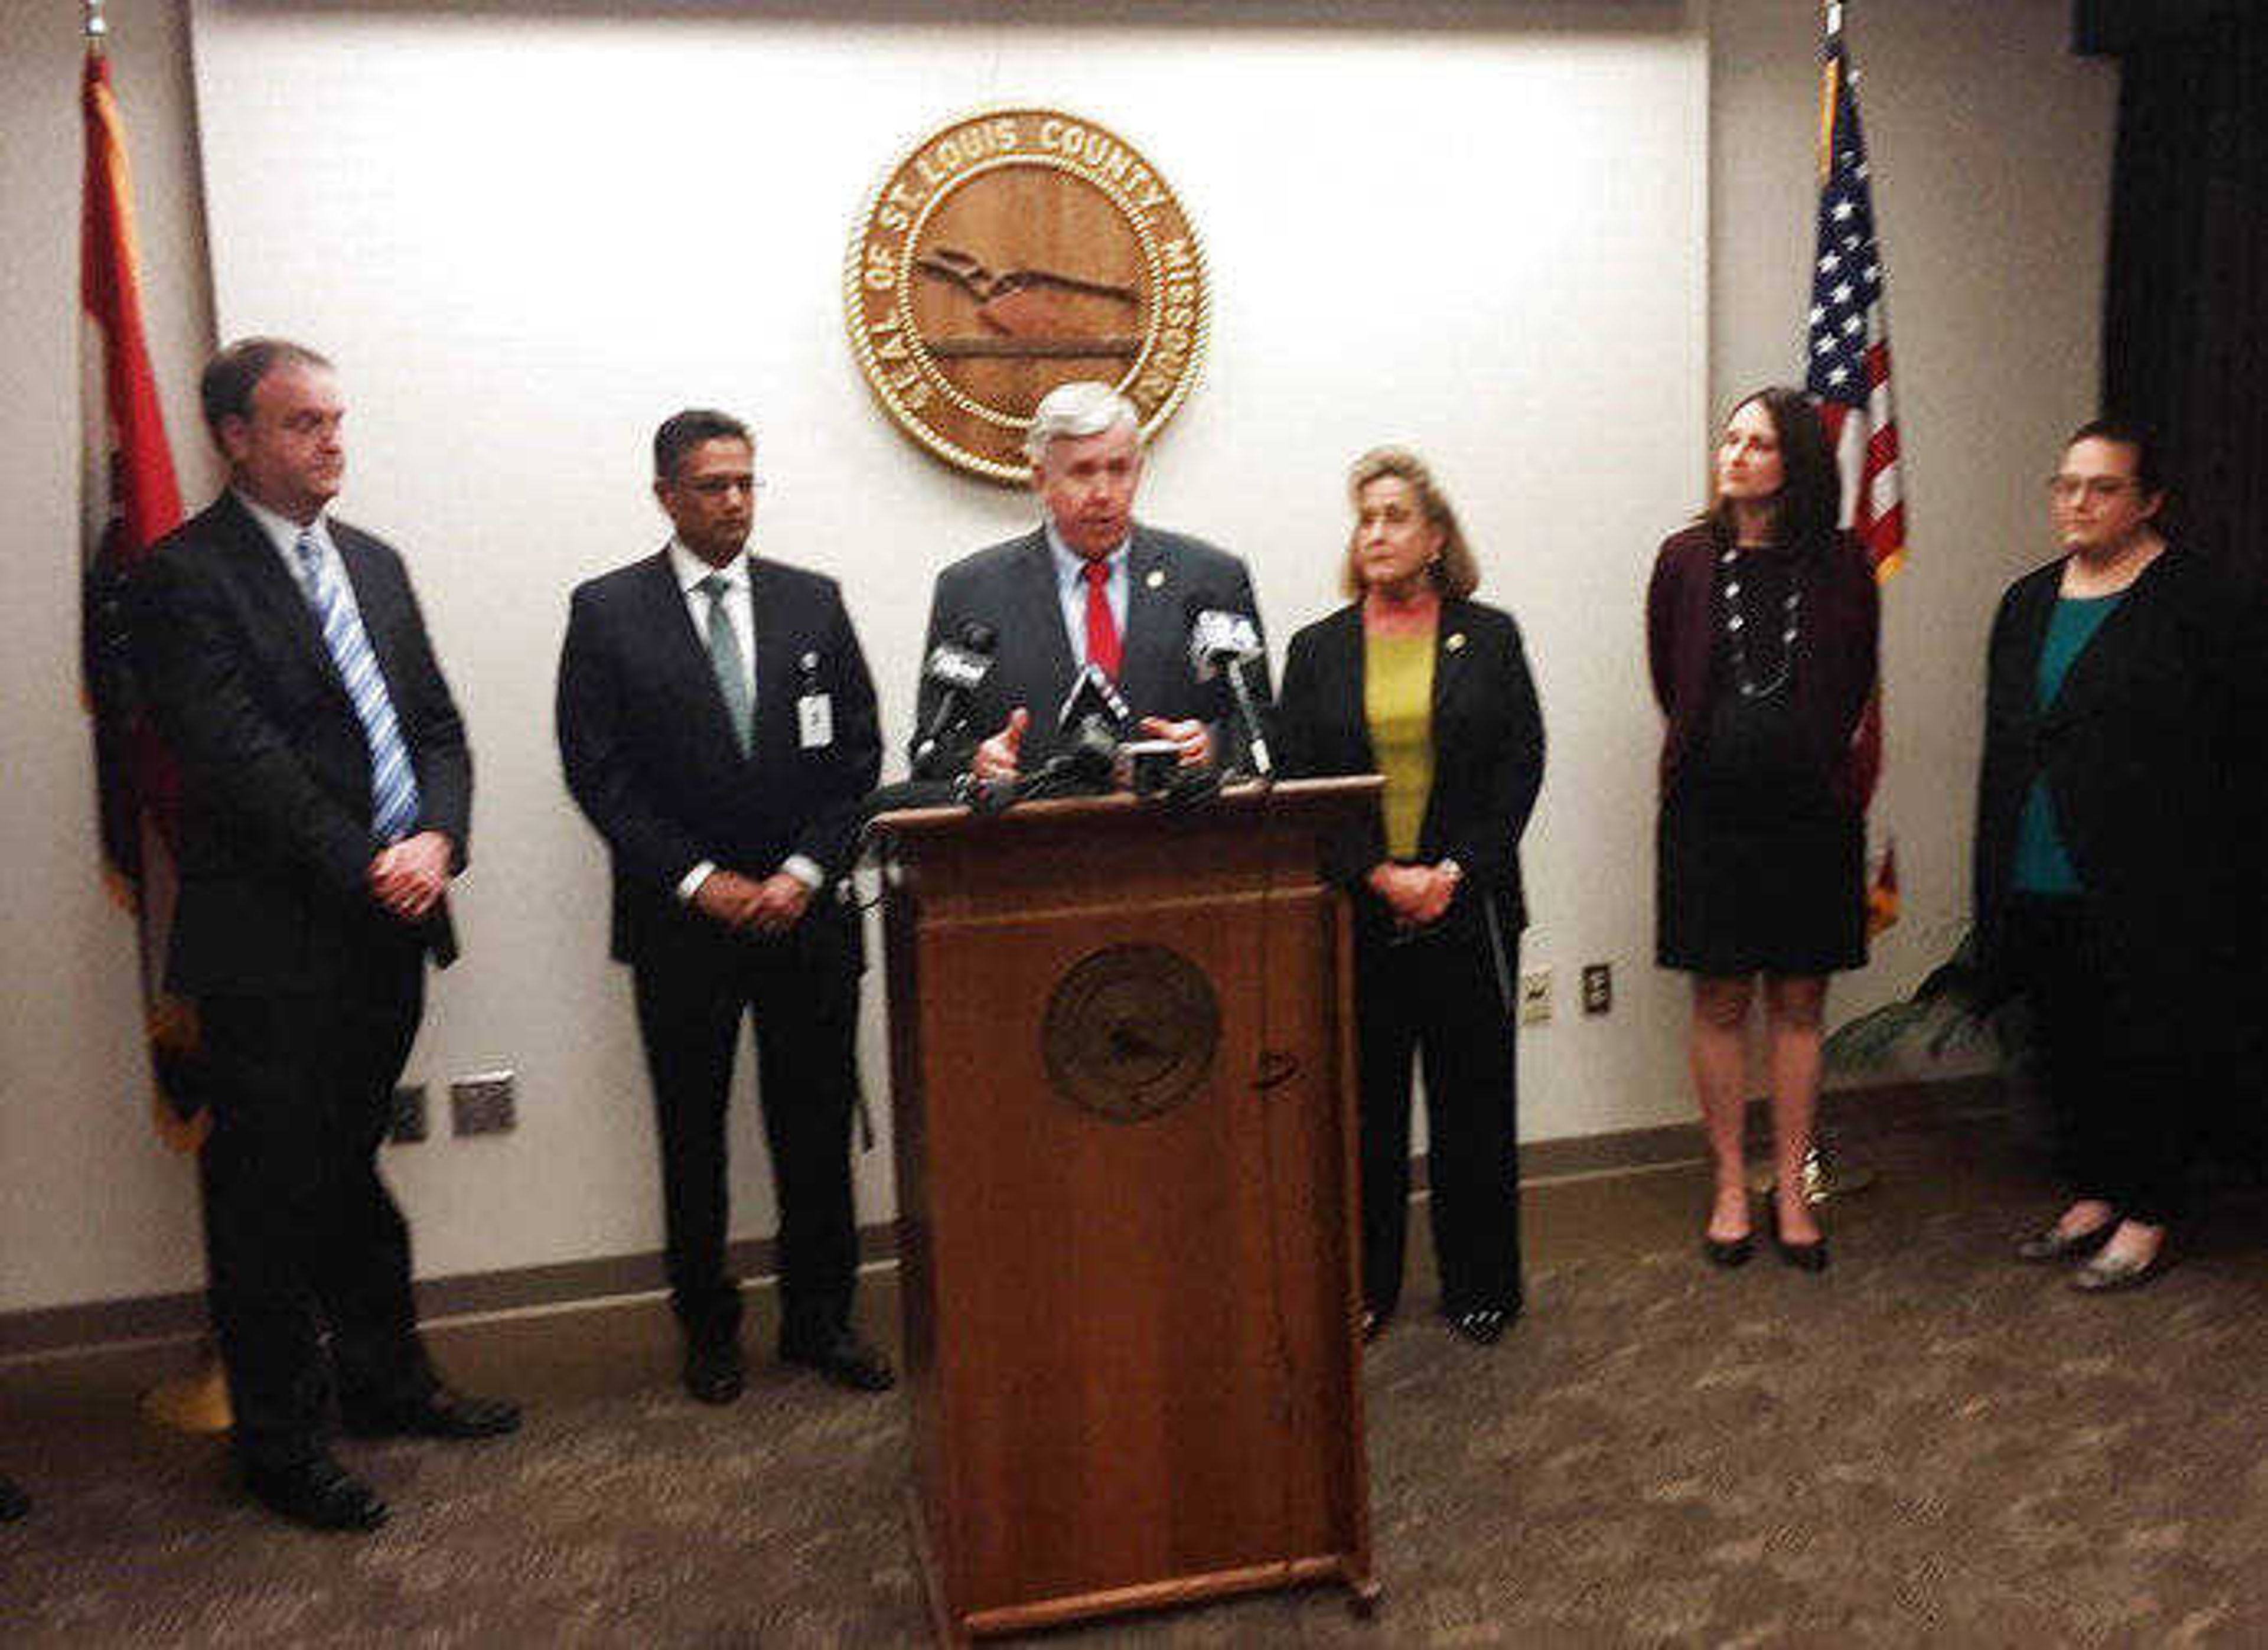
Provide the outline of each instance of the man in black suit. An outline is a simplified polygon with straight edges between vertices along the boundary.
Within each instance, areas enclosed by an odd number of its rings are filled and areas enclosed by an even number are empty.
[[[858,1084],[855,1043],[864,942],[847,879],[862,801],[880,774],[880,729],[871,678],[835,580],[747,553],[755,504],[754,443],[746,425],[720,412],[692,410],[668,418],[654,437],[655,495],[676,529],[665,549],[576,589],[558,675],[556,728],[568,787],[610,849],[613,877],[612,956],[629,964],[657,1109],[672,1300],[686,1338],[685,1386],[700,1402],[728,1403],[743,1389],[740,1290],[724,1265],[728,1225],[725,1118],[734,1051],[744,1014],[755,1011],[762,1112],[780,1204],[781,1355],[857,1390],[885,1390],[895,1380],[887,1359],[850,1328],[857,1247],[849,1157]]]
[[[1203,769],[1216,762],[1232,707],[1222,679],[1201,683],[1189,655],[1191,620],[1203,610],[1226,611],[1258,620],[1248,574],[1241,560],[1202,541],[1138,524],[1131,514],[1144,461],[1135,408],[1104,383],[1074,380],[1042,399],[1026,444],[1043,518],[1039,528],[954,563],[936,580],[928,630],[928,648],[957,642],[971,624],[987,627],[998,640],[992,667],[969,700],[965,721],[983,737],[966,763],[981,781],[1006,782],[1055,752],[1060,742],[1055,713],[1084,667],[1094,663],[1108,674],[1150,735],[1174,740],[1186,768]],[[917,726],[929,728],[945,690],[926,677],[921,684]],[[1256,693],[1266,698],[1264,658],[1258,665]]]
[[[514,1429],[517,1406],[452,1392],[435,1375],[416,1328],[408,1228],[375,1168],[398,1080],[422,1014],[425,957],[445,967],[457,954],[445,891],[467,860],[472,769],[461,725],[400,558],[389,546],[328,514],[343,477],[342,401],[332,366],[315,352],[276,339],[247,339],[220,351],[200,385],[205,421],[232,468],[228,490],[159,544],[132,588],[135,652],[150,705],[183,772],[180,884],[166,975],[170,989],[197,1002],[213,1128],[202,1153],[210,1307],[235,1411],[233,1447],[250,1493],[284,1515],[319,1528],[371,1529],[385,1520],[384,1502],[337,1463],[325,1441],[332,1387],[349,1432],[473,1439]]]

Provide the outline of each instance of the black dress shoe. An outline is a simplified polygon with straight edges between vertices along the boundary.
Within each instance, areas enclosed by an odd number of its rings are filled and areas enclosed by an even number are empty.
[[[30,1512],[31,1505],[29,1499],[14,1482],[0,1474],[0,1521],[11,1521],[23,1517]]]
[[[1366,1344],[1375,1342],[1385,1331],[1391,1322],[1392,1310],[1381,1311],[1366,1307],[1361,1312],[1360,1323],[1360,1335],[1362,1342]]]
[[[693,1344],[688,1347],[682,1371],[682,1381],[688,1395],[702,1403],[725,1406],[740,1398],[745,1388],[745,1363],[740,1347],[736,1338]]]
[[[467,1395],[443,1385],[438,1385],[417,1397],[388,1403],[342,1405],[342,1424],[347,1433],[360,1438],[415,1436],[460,1441],[490,1438],[517,1432],[522,1419],[519,1405],[512,1400]]]
[[[890,1389],[896,1381],[889,1359],[878,1349],[869,1345],[847,1328],[825,1337],[783,1337],[778,1350],[783,1361],[814,1368],[833,1383],[856,1391],[880,1392]]]
[[[318,1530],[368,1532],[386,1523],[389,1509],[371,1486],[350,1474],[327,1454],[294,1465],[278,1467],[246,1463],[243,1470],[244,1486],[252,1498],[284,1518]]]

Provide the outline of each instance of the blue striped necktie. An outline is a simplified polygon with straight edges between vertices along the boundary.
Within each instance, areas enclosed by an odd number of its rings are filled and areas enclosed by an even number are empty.
[[[327,568],[320,546],[309,528],[302,528],[294,548],[305,575],[306,593],[325,641],[366,735],[372,765],[372,832],[375,841],[390,843],[410,835],[419,817],[420,794],[388,691],[357,609]]]

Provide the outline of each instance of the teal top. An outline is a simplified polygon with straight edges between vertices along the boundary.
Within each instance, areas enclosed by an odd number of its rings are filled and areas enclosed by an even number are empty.
[[[2034,777],[2021,819],[2014,868],[2014,888],[2026,893],[2071,895],[2083,892],[2083,884],[2069,853],[2043,774]],[[2124,593],[2095,597],[2062,597],[2056,602],[2041,652],[2036,689],[2036,704],[2043,712],[2054,701],[2072,665],[2085,650]]]

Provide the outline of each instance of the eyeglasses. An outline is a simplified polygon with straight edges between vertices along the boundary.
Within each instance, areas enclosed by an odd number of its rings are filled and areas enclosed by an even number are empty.
[[[2073,503],[2083,496],[2095,501],[2111,500],[2139,489],[2134,478],[2101,475],[2081,476],[2058,474],[2047,477],[2046,487],[2050,497],[2057,503]]]

